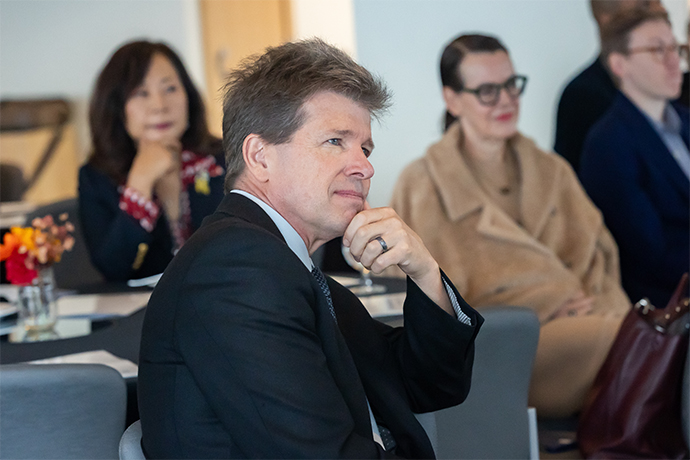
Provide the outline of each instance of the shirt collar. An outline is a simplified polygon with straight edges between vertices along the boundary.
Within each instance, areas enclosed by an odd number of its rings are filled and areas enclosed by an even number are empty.
[[[305,243],[296,230],[291,226],[287,220],[274,209],[266,203],[260,199],[246,191],[237,189],[233,189],[230,193],[236,193],[246,197],[254,202],[264,210],[277,227],[291,250],[310,271],[313,269],[314,264],[310,257]]]
[[[662,114],[662,120],[659,122],[652,119],[642,112],[645,116],[659,132],[668,132],[668,133],[680,135],[681,125],[680,117],[670,103],[667,103]]]

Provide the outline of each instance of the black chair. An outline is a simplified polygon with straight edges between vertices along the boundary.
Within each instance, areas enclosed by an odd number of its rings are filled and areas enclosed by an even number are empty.
[[[78,198],[72,198],[49,204],[38,208],[27,216],[27,226],[36,217],[43,217],[49,214],[58,222],[60,214],[68,213],[68,219],[75,227],[73,234],[75,240],[75,244],[71,251],[64,252],[61,261],[53,266],[54,273],[57,287],[66,290],[75,289],[87,285],[103,282],[104,278],[92,264],[84,239],[78,212]]]

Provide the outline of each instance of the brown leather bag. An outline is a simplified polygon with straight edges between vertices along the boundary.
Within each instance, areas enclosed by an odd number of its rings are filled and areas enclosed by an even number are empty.
[[[688,274],[684,274],[666,309],[656,309],[645,298],[635,305],[624,320],[610,351],[596,378],[581,415],[578,430],[578,443],[584,458],[688,458],[688,449],[683,436],[681,417],[681,406],[683,373],[688,347],[689,314],[688,309]]]

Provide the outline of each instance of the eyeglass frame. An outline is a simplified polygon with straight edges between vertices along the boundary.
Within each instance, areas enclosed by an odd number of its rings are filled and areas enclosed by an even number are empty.
[[[519,98],[524,92],[528,80],[528,76],[522,75],[514,74],[504,82],[499,84],[495,83],[488,83],[480,84],[477,88],[471,89],[463,87],[458,90],[458,92],[465,92],[474,94],[480,104],[489,107],[497,105],[500,99],[501,90],[505,89],[508,95],[513,99]],[[482,100],[480,93],[482,87],[488,87],[497,88],[497,90],[490,101]],[[518,94],[513,95],[508,88],[508,85],[512,82],[517,83],[515,82],[522,81],[522,85]],[[515,88],[520,86],[516,84]]]
[[[688,59],[688,44],[676,44],[670,45],[649,46],[632,48],[627,50],[626,54],[629,55],[645,52],[652,53],[657,60],[662,61],[666,58],[669,53],[673,53],[680,58],[684,59]],[[664,55],[659,55],[662,51]]]

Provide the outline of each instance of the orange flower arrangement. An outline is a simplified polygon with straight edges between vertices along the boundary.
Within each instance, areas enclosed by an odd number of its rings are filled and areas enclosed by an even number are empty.
[[[74,231],[74,227],[67,219],[67,214],[62,214],[59,219],[65,224],[56,225],[52,216],[48,215],[43,218],[35,218],[32,222],[32,227],[12,227],[9,232],[4,235],[3,242],[0,246],[0,261],[6,261],[6,267],[7,278],[11,283],[20,285],[29,284],[37,277],[39,269],[47,267],[60,261],[63,252],[71,250],[74,245],[74,238],[69,234]]]

